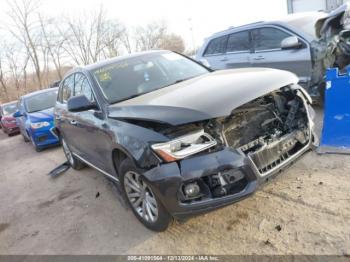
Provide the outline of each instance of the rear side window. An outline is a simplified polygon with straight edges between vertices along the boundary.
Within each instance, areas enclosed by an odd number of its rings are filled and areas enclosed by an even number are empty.
[[[221,54],[226,52],[226,48],[227,40],[228,36],[223,36],[214,39],[210,41],[208,45],[204,54],[206,56],[212,55]]]
[[[281,47],[281,41],[286,38],[290,36],[289,34],[279,29],[270,27],[268,28],[264,28],[256,29],[252,31],[252,37],[254,45],[255,51],[271,50],[276,49],[280,49]]]
[[[226,52],[239,52],[250,51],[250,36],[249,31],[242,31],[244,32],[235,33],[230,35],[228,39],[227,45]]]
[[[65,79],[62,85],[59,95],[59,101],[62,103],[66,103],[68,99],[72,96],[73,96],[74,84],[74,75],[71,75]]]

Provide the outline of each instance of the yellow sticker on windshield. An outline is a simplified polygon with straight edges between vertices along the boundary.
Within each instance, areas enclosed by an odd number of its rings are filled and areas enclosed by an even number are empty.
[[[103,82],[111,80],[110,72],[106,71],[104,72],[102,72],[98,74],[98,77],[101,82]]]

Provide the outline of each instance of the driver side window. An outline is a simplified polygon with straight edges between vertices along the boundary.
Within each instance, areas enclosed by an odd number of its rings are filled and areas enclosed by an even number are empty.
[[[266,28],[262,28],[256,29],[252,31],[252,35],[254,46],[255,51],[277,50],[282,48],[281,47],[281,41],[286,38],[291,36],[291,35],[279,29],[272,27],[264,27]]]
[[[73,97],[74,81],[74,75],[69,75],[64,81],[59,92],[59,97],[58,97],[59,102],[66,104],[68,100],[72,95]]]
[[[74,95],[75,96],[81,95],[85,95],[88,99],[91,102],[95,102],[95,99],[93,94],[92,89],[87,78],[84,74],[80,73],[76,73],[75,76]]]

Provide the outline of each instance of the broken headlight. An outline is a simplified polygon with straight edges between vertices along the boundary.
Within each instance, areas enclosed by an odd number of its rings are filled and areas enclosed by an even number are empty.
[[[208,134],[203,131],[205,130],[201,130],[179,137],[167,142],[154,144],[151,147],[161,158],[167,162],[171,162],[182,159],[195,154],[206,150],[216,145],[217,141]]]

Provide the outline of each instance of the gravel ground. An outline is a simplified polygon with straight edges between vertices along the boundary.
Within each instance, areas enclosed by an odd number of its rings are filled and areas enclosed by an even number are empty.
[[[47,173],[65,160],[61,148],[48,149],[40,153],[35,152],[31,144],[24,143],[21,136],[8,137],[1,132],[0,137],[0,254],[234,254],[350,254],[350,201],[349,156],[339,155],[318,155],[312,152],[306,154],[290,168],[264,186],[253,196],[241,202],[199,217],[193,218],[182,224],[175,223],[165,232],[157,234],[146,229],[137,221],[130,210],[126,210],[118,199],[118,194],[109,181],[96,171],[88,168],[78,172],[70,169],[63,175],[55,179],[50,178]],[[318,109],[318,128],[321,126],[321,113]]]

